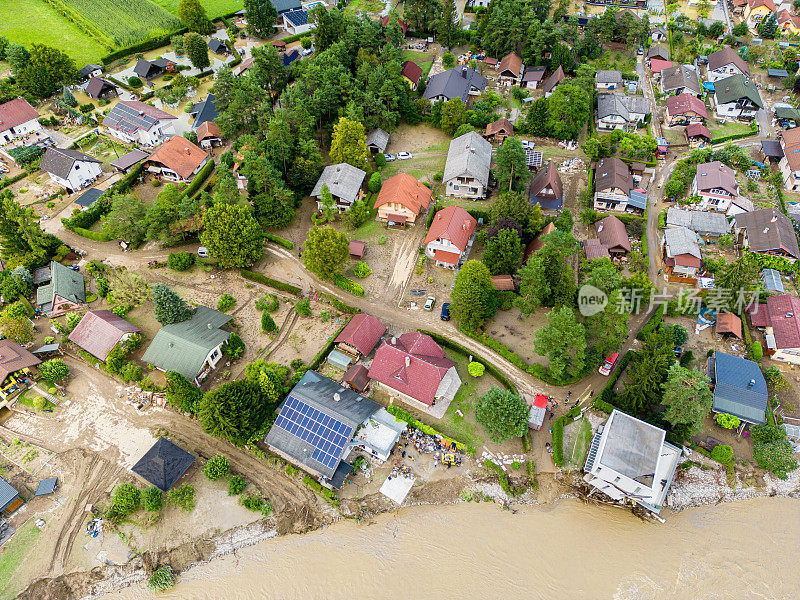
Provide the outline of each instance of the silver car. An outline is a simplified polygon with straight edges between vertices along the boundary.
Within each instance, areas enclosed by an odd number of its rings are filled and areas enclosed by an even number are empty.
[[[433,308],[435,303],[435,297],[431,296],[429,296],[426,301],[424,308],[427,311],[432,311]]]

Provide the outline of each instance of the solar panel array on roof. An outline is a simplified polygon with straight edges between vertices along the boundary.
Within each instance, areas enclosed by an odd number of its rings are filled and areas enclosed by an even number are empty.
[[[538,167],[542,166],[543,162],[543,156],[542,152],[528,149],[525,149],[527,166],[532,167]]]
[[[311,458],[326,467],[333,469],[340,460],[344,447],[352,439],[353,428],[293,397],[289,396],[285,402],[277,419],[275,425],[310,444],[315,448]]]
[[[103,123],[124,131],[134,132],[140,129],[148,131],[158,120],[147,114],[143,114],[131,107],[123,103],[118,103],[105,119]]]
[[[761,273],[764,283],[765,290],[783,292],[784,290],[780,272],[776,270],[764,268]]]

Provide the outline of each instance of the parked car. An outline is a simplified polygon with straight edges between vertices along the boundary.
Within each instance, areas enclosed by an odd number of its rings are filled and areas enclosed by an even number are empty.
[[[203,246],[200,246],[197,251],[198,256],[199,256],[203,258],[207,258],[209,257],[209,253],[207,248]]]
[[[637,50],[637,55],[643,55],[644,53],[644,49],[641,45]]]
[[[391,162],[397,160],[397,156],[396,156],[392,154],[384,154],[384,157],[387,162]]]
[[[426,311],[430,311],[433,309],[435,302],[435,297],[431,296],[429,296],[426,301],[424,308]]]
[[[619,357],[619,352],[614,352],[609,355],[601,366],[598,371],[601,375],[608,376],[612,370],[615,364]]]
[[[305,49],[302,50],[301,55],[303,56],[307,56],[311,54],[315,51],[315,47],[313,45],[309,48]]]
[[[411,159],[413,158],[413,154],[408,152],[399,152],[397,155],[397,159],[400,160],[404,160]]]
[[[80,271],[80,267],[77,265],[69,265],[68,268],[72,270],[77,272]]]
[[[443,303],[441,310],[441,320],[444,321],[449,321],[450,319],[450,304],[450,302]]]

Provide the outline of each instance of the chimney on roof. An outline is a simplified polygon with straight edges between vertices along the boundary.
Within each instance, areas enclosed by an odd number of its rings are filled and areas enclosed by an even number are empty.
[[[466,66],[462,66],[461,72],[462,78],[466,79],[467,77],[467,68]]]
[[[391,343],[392,345],[396,345],[396,337],[393,336],[391,339]]]
[[[787,312],[785,318],[793,318],[793,313],[794,312],[791,311]]]
[[[191,151],[190,148],[186,148],[185,151],[186,155],[189,156],[191,155]]]
[[[210,331],[212,329],[212,325],[213,324],[209,323],[208,322],[207,327]]]
[[[405,358],[405,365],[407,369],[410,365],[410,358],[411,357],[407,356]]]
[[[338,402],[341,400],[341,396],[339,392],[335,392],[333,396],[334,401]]]
[[[755,381],[754,379],[750,379],[747,385],[748,390],[749,389],[751,388],[755,385]]]

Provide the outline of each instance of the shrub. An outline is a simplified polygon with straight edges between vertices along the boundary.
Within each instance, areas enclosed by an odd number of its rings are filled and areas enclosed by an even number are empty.
[[[139,509],[141,500],[141,491],[130,483],[124,483],[116,486],[112,494],[111,505],[107,513],[107,518],[113,522],[118,522]]]
[[[280,304],[277,298],[274,294],[270,294],[261,299],[255,301],[255,309],[265,311],[272,313],[278,309]]]
[[[468,370],[469,374],[474,377],[479,377],[483,375],[485,371],[485,366],[479,362],[473,361],[469,363]]]
[[[274,320],[268,312],[264,311],[261,317],[261,326],[263,331],[268,333],[272,333],[277,331],[277,326]]]
[[[110,284],[108,280],[103,277],[99,277],[96,281],[98,296],[105,299],[110,290]]]
[[[46,402],[44,398],[40,396],[38,396],[33,399],[32,404],[34,408],[38,410],[42,410],[45,406]]]
[[[142,367],[132,362],[128,362],[120,371],[119,374],[123,381],[123,382],[140,381],[143,376],[143,371]]]
[[[751,354],[752,360],[757,361],[761,360],[763,356],[763,350],[760,341],[754,341],[751,347]]]
[[[246,279],[269,286],[281,291],[284,291],[296,296],[301,296],[302,291],[299,287],[284,283],[265,276],[263,274],[242,269],[239,273]]]
[[[301,316],[311,316],[312,312],[310,306],[310,301],[307,299],[302,299],[295,305],[295,309],[297,313]]]
[[[370,275],[372,271],[365,262],[361,261],[354,267],[354,273],[356,277],[360,278],[364,278]]]
[[[272,506],[268,501],[256,496],[252,496],[248,494],[245,494],[240,497],[240,503],[249,510],[254,511],[260,511],[266,517],[272,510]]]
[[[365,290],[360,284],[349,279],[338,273],[335,273],[333,279],[334,284],[338,287],[353,294],[361,297],[365,297]]]
[[[71,312],[66,316],[65,320],[68,330],[72,331],[79,324],[83,317],[82,313]]]
[[[168,258],[167,263],[167,267],[175,271],[185,271],[194,265],[195,261],[195,257],[194,254],[187,251],[183,251],[175,253],[171,253]]]
[[[386,159],[384,154],[380,153],[379,153],[374,156],[374,160],[375,164],[378,168],[380,168],[386,165]]]
[[[235,298],[229,294],[223,293],[218,301],[217,309],[222,312],[226,312],[232,308],[238,302]]]
[[[733,450],[730,446],[724,445],[717,445],[711,452],[711,458],[720,462],[724,464],[728,464],[732,462],[733,456]]]
[[[387,240],[385,235],[381,235],[378,241],[378,244],[381,245],[385,244]]]
[[[235,496],[241,494],[247,486],[247,483],[243,476],[239,475],[233,477],[229,480],[229,484],[228,491],[229,496]]]
[[[203,472],[209,480],[214,481],[229,475],[229,471],[230,469],[228,460],[224,455],[218,454],[208,460],[203,469]]]
[[[223,345],[222,350],[223,354],[233,359],[237,359],[241,357],[245,349],[245,344],[240,336],[235,333],[231,333],[227,343]]]
[[[164,591],[174,586],[175,582],[174,575],[170,566],[163,566],[152,573],[148,581],[148,588],[155,591]]]
[[[379,192],[382,186],[381,173],[376,171],[370,177],[368,184],[368,189],[370,193],[375,193]]]
[[[140,78],[135,76],[130,76],[132,77],[129,77],[127,82],[130,87],[134,88],[138,88],[142,87],[143,84]]]
[[[717,424],[726,429],[736,429],[740,426],[741,422],[739,418],[733,415],[722,413],[716,416],[716,420]]]
[[[305,366],[305,364],[303,360],[299,358],[295,359],[293,359],[290,363],[290,365],[291,369],[296,371],[297,370]]]
[[[60,382],[68,376],[69,372],[69,367],[62,359],[52,359],[47,361],[39,366],[39,372],[43,379],[51,383]]]
[[[192,485],[185,483],[179,487],[171,490],[167,496],[167,504],[171,506],[177,506],[186,511],[192,511],[196,504],[195,489]]]
[[[264,236],[266,240],[277,244],[289,250],[293,250],[294,245],[291,241],[273,234],[266,233]]]
[[[155,486],[151,486],[143,491],[141,495],[142,504],[147,511],[157,512],[162,508],[163,502],[163,492]]]

